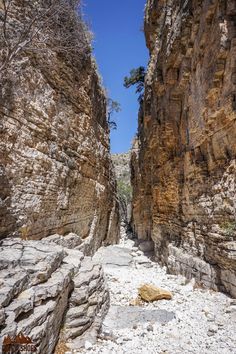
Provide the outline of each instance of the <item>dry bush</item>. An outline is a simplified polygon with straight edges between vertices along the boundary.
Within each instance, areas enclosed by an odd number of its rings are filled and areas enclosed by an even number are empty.
[[[91,36],[84,23],[81,17],[80,5],[80,1],[76,0],[0,0],[0,71],[1,73],[25,54],[29,55],[31,52],[42,53],[52,50],[67,56],[82,57],[87,56],[91,50],[90,42]]]

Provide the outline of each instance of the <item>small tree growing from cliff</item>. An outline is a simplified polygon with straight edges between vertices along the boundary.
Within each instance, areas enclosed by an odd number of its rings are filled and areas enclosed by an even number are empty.
[[[130,71],[130,76],[126,76],[124,79],[124,87],[128,88],[132,86],[136,86],[136,90],[135,92],[139,94],[138,101],[141,103],[143,99],[144,89],[144,85],[146,72],[145,67],[141,66],[139,67]]]
[[[108,124],[110,129],[117,129],[117,125],[115,121],[113,120],[111,120],[112,115],[121,111],[121,106],[118,102],[113,100],[114,99],[108,98],[107,101],[107,110]]]

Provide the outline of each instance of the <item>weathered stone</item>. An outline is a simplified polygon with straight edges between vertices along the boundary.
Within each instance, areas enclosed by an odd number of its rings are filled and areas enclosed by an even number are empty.
[[[86,315],[89,306],[88,304],[84,304],[79,306],[70,308],[67,312],[66,317],[66,322],[68,322],[69,323],[70,321],[82,316]]]
[[[102,269],[85,255],[91,255],[102,245],[117,243],[119,235],[119,210],[113,166],[111,161],[106,99],[91,51],[89,40],[75,0],[62,5],[60,1],[49,2],[45,0],[21,3],[11,0],[6,9],[0,0],[0,22],[6,21],[6,36],[8,40],[1,41],[0,56],[0,241],[0,323],[1,327],[0,346],[5,335],[14,336],[22,332],[33,340],[39,354],[53,354],[59,336],[64,336],[75,347],[83,342],[86,335],[96,336],[109,306],[109,296]],[[5,58],[10,48],[16,48],[15,55]],[[35,31],[32,37],[25,29],[31,30]],[[69,346],[62,345],[63,350],[70,350]],[[84,333],[83,340],[76,339]],[[20,42],[24,31],[24,42]],[[42,25],[42,19],[46,21],[46,25]],[[17,42],[20,48],[14,47]]]
[[[77,270],[78,270],[84,257],[83,253],[79,251],[75,250],[67,249],[66,254],[67,252],[67,256],[63,259],[63,262],[69,265],[72,265],[73,268]]]
[[[161,324],[165,324],[174,319],[175,315],[174,312],[170,312],[165,310],[152,310],[154,309],[149,310],[144,308],[139,307],[135,307],[117,306],[112,305],[109,310],[108,314],[105,319],[103,325],[104,329],[110,328],[108,329],[111,330],[115,329],[115,330],[124,328],[125,329],[132,328],[136,324],[144,324],[147,322],[156,322]]]
[[[31,300],[25,299],[20,298],[16,300],[7,307],[7,313],[9,312],[13,312],[15,316],[15,319],[17,319],[19,315],[23,314],[21,313],[26,313],[33,309],[34,305],[34,299],[29,299]]]
[[[136,297],[136,298],[131,300],[129,303],[130,306],[142,306],[142,301],[140,297]]]
[[[82,315],[77,318],[68,318],[68,323],[66,323],[65,328],[66,328],[66,332],[68,332],[67,337],[70,338],[70,335],[68,329],[73,328],[82,327],[86,325],[91,322],[90,318],[81,314]]]
[[[148,257],[142,256],[138,257],[135,259],[135,263],[136,262],[139,264],[143,264],[147,265],[151,262],[148,261],[150,260],[146,258]]]
[[[88,350],[92,349],[92,345],[89,341],[85,341],[85,346],[84,346],[86,350]]]
[[[62,236],[66,238],[70,248],[82,246],[87,254],[91,254],[103,243],[108,244],[115,243],[118,239],[119,206],[116,196],[116,187],[110,153],[108,124],[104,91],[101,85],[85,30],[78,15],[76,20],[75,3],[64,6],[60,6],[61,16],[71,16],[75,20],[71,28],[66,23],[54,25],[49,35],[47,26],[40,26],[37,31],[37,41],[34,35],[30,46],[38,49],[33,51],[21,50],[1,74],[0,85],[0,111],[3,128],[0,140],[0,238],[13,235],[23,238],[38,240],[53,234],[60,235],[56,242],[65,247]],[[46,0],[40,0],[37,4],[29,1],[23,5],[13,0],[7,18],[12,25],[7,26],[7,31],[13,31],[9,37],[14,42],[9,45],[14,46],[21,33],[21,28],[27,27],[28,15],[33,18],[35,13],[39,16],[49,5]],[[73,45],[73,56],[69,50],[60,51],[54,43],[56,39],[65,38],[78,30],[79,25],[80,31]],[[79,41],[83,42],[83,51],[76,55],[75,50],[82,45]],[[2,45],[0,56],[1,63],[5,49]],[[0,4],[1,17],[4,9]],[[45,37],[47,41],[45,50]]]
[[[105,248],[101,248],[96,254],[94,260],[99,263],[102,264],[110,265],[112,267],[124,267],[129,265],[132,260],[132,258],[130,250],[125,249],[119,246],[111,247],[109,246],[104,249]]]
[[[151,239],[151,241],[144,241],[139,244],[139,249],[143,252],[150,252],[154,250],[154,243]]]
[[[65,316],[65,325],[61,333],[61,341],[66,341],[68,347],[72,349],[79,348],[83,346],[87,338],[91,336],[95,338],[99,331],[104,317],[108,310],[109,304],[109,296],[106,284],[104,279],[103,272],[100,265],[98,265],[89,257],[85,257],[78,272],[74,278],[74,289],[72,292],[69,302],[69,308]]]
[[[80,251],[61,247],[51,241],[24,241],[17,239],[9,239],[3,241],[0,248],[0,259],[5,267],[0,267],[0,290],[2,307],[0,309],[1,339],[7,335],[14,336],[21,332],[31,338],[37,347],[40,354],[52,353],[58,340],[61,329],[64,340],[70,339],[70,343],[79,348],[85,337],[79,341],[77,337],[83,334],[89,335],[90,331],[96,336],[109,306],[109,297],[101,267],[93,262],[90,257],[84,257]],[[15,252],[15,248],[20,249],[21,253]],[[8,262],[9,269],[4,269]],[[76,345],[72,340],[78,340]],[[15,266],[13,271],[11,263]],[[10,256],[7,260],[8,252]],[[2,251],[4,257],[1,256]],[[86,278],[86,286],[84,281]]]
[[[147,0],[144,27],[147,45],[150,52],[150,59],[146,75],[144,100],[140,109],[138,134],[131,155],[131,166],[133,191],[132,224],[136,236],[141,240],[153,240],[156,259],[174,273],[180,272],[189,278],[196,278],[197,282],[204,286],[222,290],[236,296],[235,222],[236,204],[235,182],[236,170],[236,131],[235,40],[235,0],[230,0],[224,4],[220,1],[194,1],[190,2]]]
[[[139,297],[140,295],[141,299],[147,302],[151,302],[164,299],[168,300],[172,299],[172,295],[171,292],[168,291],[150,284],[145,284],[138,289]]]
[[[82,240],[77,234],[73,233],[69,233],[69,234],[62,236],[57,234],[47,237],[46,241],[48,242],[52,242],[64,247],[71,249],[73,249],[79,246],[83,242]]]
[[[71,296],[70,301],[73,307],[74,306],[78,306],[83,304],[87,302],[88,300],[88,288],[86,287],[82,287],[77,290],[78,289],[74,289],[74,290]]]

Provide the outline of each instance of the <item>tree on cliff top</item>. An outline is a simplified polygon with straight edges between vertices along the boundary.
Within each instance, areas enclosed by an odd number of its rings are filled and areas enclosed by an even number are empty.
[[[136,93],[139,93],[138,101],[141,103],[143,99],[144,89],[144,85],[146,72],[145,67],[141,66],[139,67],[130,71],[130,76],[126,76],[124,79],[124,87],[128,88],[132,86],[136,86]]]
[[[14,63],[24,55],[31,53],[41,53],[53,50],[61,54],[80,57],[90,50],[90,42],[89,33],[86,29],[85,25],[81,18],[79,6],[80,0],[39,0],[35,1],[31,0],[0,0],[0,73],[8,68],[10,64]]]

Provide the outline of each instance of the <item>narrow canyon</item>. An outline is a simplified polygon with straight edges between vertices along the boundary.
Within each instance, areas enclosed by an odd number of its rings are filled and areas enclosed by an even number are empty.
[[[144,17],[144,33],[149,55],[149,63],[145,73],[143,95],[139,98],[138,130],[130,152],[111,155],[108,99],[92,51],[91,34],[83,18],[80,0],[0,0],[0,348],[2,353],[74,354],[78,353],[127,354],[229,354],[235,352],[236,296],[236,0],[146,0]]]

